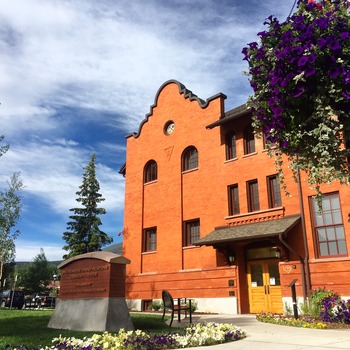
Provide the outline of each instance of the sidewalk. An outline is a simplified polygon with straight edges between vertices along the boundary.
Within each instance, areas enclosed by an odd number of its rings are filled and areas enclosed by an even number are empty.
[[[350,350],[350,330],[327,330],[309,329],[263,323],[256,320],[255,315],[193,315],[193,323],[206,322],[231,323],[236,325],[246,332],[247,338],[232,342],[212,346],[208,346],[186,349],[207,350],[254,350],[252,349],[264,350]],[[178,321],[174,318],[173,327],[179,327]],[[185,325],[187,320],[183,320],[179,325]]]

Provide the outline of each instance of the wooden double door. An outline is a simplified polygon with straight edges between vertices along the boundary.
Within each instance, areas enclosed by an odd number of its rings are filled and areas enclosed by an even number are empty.
[[[250,309],[250,313],[270,312],[275,313],[283,313],[282,293],[281,289],[280,276],[278,262],[280,260],[272,259],[268,259],[264,260],[250,261],[248,263],[247,275]]]

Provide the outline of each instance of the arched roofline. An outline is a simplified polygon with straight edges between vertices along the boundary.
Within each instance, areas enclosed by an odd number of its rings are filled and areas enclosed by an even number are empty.
[[[140,136],[141,130],[144,124],[148,121],[149,117],[153,115],[153,108],[157,107],[159,95],[166,86],[170,84],[176,84],[178,87],[180,95],[183,95],[185,99],[189,99],[191,101],[197,101],[200,107],[204,109],[208,106],[211,101],[220,97],[226,100],[227,96],[225,94],[219,93],[210,97],[205,101],[201,99],[190,90],[186,88],[183,84],[176,80],[172,79],[167,81],[161,85],[156,94],[154,102],[150,108],[150,112],[146,115],[144,120],[140,124],[138,132],[134,132],[127,135],[126,138],[132,137],[136,138]]]

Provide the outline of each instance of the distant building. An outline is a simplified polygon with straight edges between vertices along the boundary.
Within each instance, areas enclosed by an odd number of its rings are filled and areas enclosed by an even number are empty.
[[[125,207],[123,255],[132,261],[127,268],[126,296],[132,308],[142,310],[154,299],[161,299],[161,290],[166,289],[175,297],[188,297],[197,299],[199,311],[238,314],[266,311],[283,312],[284,301],[291,302],[291,283],[294,279],[300,301],[311,288],[324,287],[335,291],[346,297],[350,297],[350,283],[348,277],[350,269],[350,225],[348,221],[350,210],[350,187],[334,183],[321,187],[324,193],[322,214],[318,214],[313,191],[309,189],[302,173],[300,188],[286,167],[286,184],[291,197],[285,196],[278,180],[273,160],[268,157],[263,140],[255,137],[251,124],[251,116],[245,105],[225,112],[224,103],[226,96],[220,93],[204,101],[200,99],[179,82],[171,80],[163,84],[156,94],[155,101],[137,133],[130,134],[127,138],[126,162],[121,171],[125,178]]]

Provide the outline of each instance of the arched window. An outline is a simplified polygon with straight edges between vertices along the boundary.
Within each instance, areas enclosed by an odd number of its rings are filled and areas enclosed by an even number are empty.
[[[256,152],[255,151],[255,140],[254,136],[253,127],[250,125],[248,125],[244,130],[244,154],[248,154]]]
[[[182,171],[184,171],[196,168],[198,167],[198,152],[196,148],[192,146],[186,149],[183,154],[182,165]]]
[[[154,160],[150,160],[145,166],[144,175],[144,183],[152,182],[153,181],[157,180],[157,164]]]
[[[228,160],[236,158],[236,136],[234,132],[231,132],[226,135],[226,160]]]

